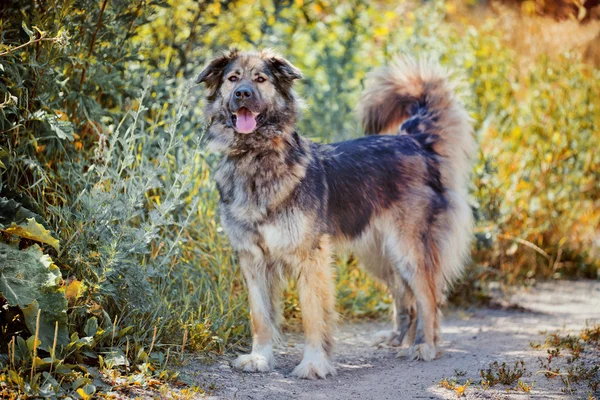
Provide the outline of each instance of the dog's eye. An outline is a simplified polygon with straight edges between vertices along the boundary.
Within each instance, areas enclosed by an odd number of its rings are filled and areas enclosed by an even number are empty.
[[[238,81],[238,77],[234,75],[232,76],[231,76],[227,79],[231,82],[235,82]]]
[[[266,80],[266,79],[262,77],[258,77],[256,80],[256,82],[261,83],[265,82]]]

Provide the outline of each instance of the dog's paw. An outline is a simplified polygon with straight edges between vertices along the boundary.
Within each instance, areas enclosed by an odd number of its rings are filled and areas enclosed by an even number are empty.
[[[319,352],[306,352],[302,362],[296,367],[292,373],[293,376],[304,379],[323,379],[330,375],[336,375],[336,368],[323,351]]]
[[[433,360],[436,356],[436,349],[433,345],[426,343],[422,343],[413,345],[406,349],[401,350],[398,354],[399,357],[406,357],[410,360],[418,360],[429,361]]]
[[[402,345],[402,341],[399,333],[391,330],[384,330],[376,332],[373,336],[373,339],[370,346],[377,347],[382,347],[386,346],[391,347],[398,347]]]
[[[234,368],[239,369],[246,372],[267,372],[271,370],[273,365],[272,357],[270,358],[264,355],[259,353],[254,352],[250,354],[241,355],[235,360],[233,364]]]

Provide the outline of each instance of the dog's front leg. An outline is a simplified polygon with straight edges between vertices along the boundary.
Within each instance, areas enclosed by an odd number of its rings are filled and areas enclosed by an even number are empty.
[[[273,341],[276,329],[273,323],[275,319],[273,307],[270,298],[270,281],[275,278],[268,275],[267,263],[260,248],[253,252],[245,251],[239,253],[239,262],[247,284],[250,308],[253,338],[252,350],[250,354],[242,355],[235,360],[234,367],[248,372],[264,372],[269,371],[274,367],[273,346]]]
[[[299,256],[298,267],[298,287],[305,339],[304,355],[301,363],[294,369],[293,374],[298,377],[311,379],[324,378],[330,374],[334,375],[336,371],[335,367],[331,361],[331,354],[333,346],[333,338],[332,333],[336,320],[334,288],[334,283],[329,261],[329,248],[323,239],[320,245],[308,255]]]

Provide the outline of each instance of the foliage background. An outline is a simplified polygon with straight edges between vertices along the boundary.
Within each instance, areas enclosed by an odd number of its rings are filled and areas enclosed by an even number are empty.
[[[598,250],[600,246],[600,154],[595,150],[600,140],[600,72],[589,54],[600,54],[593,39],[600,27],[593,13],[565,0],[561,9],[546,9],[543,1],[492,3],[472,1],[262,1],[56,0],[48,2],[9,0],[0,8],[0,194],[2,238],[16,257],[37,242],[52,261],[46,269],[61,272],[46,290],[61,294],[67,302],[53,305],[67,316],[35,324],[33,319],[0,288],[0,316],[1,390],[33,394],[89,396],[95,391],[130,385],[125,376],[135,371],[146,386],[152,377],[169,378],[169,354],[192,350],[220,352],[246,344],[249,334],[245,294],[234,258],[215,215],[216,196],[209,169],[217,157],[203,150],[202,87],[192,85],[195,77],[210,58],[233,45],[243,49],[273,47],[302,69],[305,77],[296,87],[307,105],[298,128],[312,139],[328,142],[362,135],[352,112],[367,72],[399,53],[431,55],[453,70],[474,122],[481,150],[473,174],[472,203],[477,222],[472,263],[451,297],[456,304],[486,300],[490,281],[510,285],[542,278],[600,277]],[[338,307],[345,318],[386,315],[390,302],[379,286],[360,271],[350,255],[337,258]],[[35,217],[35,222],[61,246],[52,247],[49,236],[32,235],[15,216],[15,203]],[[301,317],[292,284],[286,295],[285,312],[292,324]],[[56,319],[67,336],[53,347],[53,335]],[[84,364],[99,366],[97,374],[84,369]],[[31,262],[22,262],[17,268],[32,269]],[[564,19],[559,23],[539,13]],[[24,282],[17,269],[14,282]],[[0,266],[0,272],[8,274],[7,264]]]

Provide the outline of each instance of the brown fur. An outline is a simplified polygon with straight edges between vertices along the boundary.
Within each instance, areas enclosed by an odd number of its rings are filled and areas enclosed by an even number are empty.
[[[583,54],[583,59],[588,63],[596,68],[600,68],[600,31],[588,44]]]
[[[448,83],[445,71],[430,63],[419,63],[406,59],[371,75],[359,106],[359,115],[368,133],[375,134],[398,132],[398,135],[366,137],[352,141],[323,145],[310,142],[294,131],[298,108],[292,86],[301,73],[286,60],[272,52],[243,53],[233,50],[213,60],[198,77],[208,88],[206,115],[210,122],[209,144],[223,155],[214,175],[221,196],[220,211],[222,224],[238,257],[248,287],[253,331],[252,353],[238,357],[235,366],[246,371],[267,371],[273,367],[272,343],[276,340],[281,310],[279,297],[285,274],[297,279],[306,341],[304,358],[293,374],[305,378],[322,378],[336,372],[331,360],[334,327],[336,319],[333,279],[329,258],[334,247],[355,251],[365,268],[387,284],[394,300],[393,331],[384,337],[389,344],[409,343],[408,357],[429,360],[435,357],[439,325],[438,305],[442,302],[445,289],[460,273],[468,248],[471,225],[470,210],[465,199],[470,157],[474,148],[469,118]],[[239,132],[235,123],[237,110],[243,107],[252,110],[257,126],[249,133]]]

